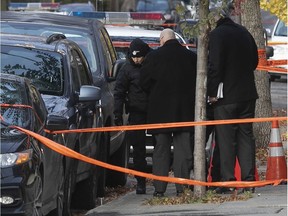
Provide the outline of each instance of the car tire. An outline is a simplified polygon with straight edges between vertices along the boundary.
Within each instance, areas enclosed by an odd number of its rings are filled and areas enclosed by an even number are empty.
[[[40,171],[38,171],[35,178],[35,185],[36,183],[35,190],[36,190],[34,194],[35,194],[35,200],[33,202],[33,207],[32,211],[33,211],[31,215],[34,216],[42,215],[42,204],[43,186],[43,175],[41,175]]]
[[[103,132],[97,138],[97,142],[100,143],[100,151],[97,152],[97,158],[101,161],[106,163],[108,162],[110,147],[110,134],[107,132]],[[105,195],[106,181],[106,177],[107,173],[106,168],[101,167],[99,166],[97,170],[98,170],[98,184],[97,197],[104,197]]]
[[[48,215],[49,216],[62,216],[63,214],[64,206],[63,208],[64,204],[64,184],[65,178],[63,164],[61,170],[62,177],[61,177],[58,191],[57,200],[57,205],[56,209],[52,210]]]
[[[72,205],[74,209],[80,209],[87,210],[95,208],[97,203],[97,198],[98,182],[99,172],[98,174],[99,167],[95,165],[91,165],[91,169],[90,169],[88,178],[85,179],[79,182],[77,182],[75,190],[72,197]],[[94,156],[92,157],[97,160],[97,150],[100,149],[100,144],[102,143],[96,142],[96,152]]]
[[[77,167],[78,161],[75,159],[70,159],[70,158],[65,161],[69,160],[69,165],[66,166],[67,173],[66,171],[65,176],[64,191],[63,210],[63,215],[66,216],[70,216],[72,215],[71,211],[72,207],[72,196],[74,189],[76,178]]]
[[[126,168],[128,167],[129,153],[130,149],[127,141],[127,137],[125,137],[122,143],[120,148],[110,157],[110,164]],[[118,186],[123,186],[126,184],[127,180],[127,173],[120,172],[112,170],[108,170],[107,173],[107,181],[106,179],[107,186],[113,187]]]

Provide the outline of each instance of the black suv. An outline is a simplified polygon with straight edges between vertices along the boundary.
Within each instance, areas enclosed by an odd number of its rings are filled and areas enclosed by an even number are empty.
[[[99,87],[94,86],[92,76],[88,64],[82,51],[78,45],[74,42],[66,39],[65,35],[57,34],[53,34],[47,37],[7,34],[1,33],[1,73],[13,74],[28,78],[38,89],[42,96],[49,114],[55,116],[55,119],[50,120],[56,123],[62,122],[66,129],[72,129],[93,128],[99,126],[100,112],[97,104],[100,100],[101,91]],[[63,161],[65,172],[64,195],[63,199],[64,207],[64,215],[70,215],[71,201],[74,208],[90,209],[95,207],[98,187],[99,182],[103,182],[104,176],[99,167],[74,159],[65,157]],[[100,142],[99,138],[96,133],[67,133],[63,134],[66,146],[86,156],[99,160],[103,160],[103,154],[106,150],[105,143]]]
[[[112,43],[104,25],[99,21],[95,19],[88,19],[77,17],[53,14],[45,13],[37,13],[1,11],[1,32],[32,35],[49,35],[53,33],[59,33],[63,34],[69,39],[77,43],[81,48],[88,62],[93,78],[93,84],[101,89],[101,99],[98,104],[99,117],[97,121],[97,127],[114,126],[114,117],[113,113],[114,105],[113,93],[117,72],[124,60],[117,60],[118,58]],[[125,131],[119,131],[115,132],[105,132],[100,134],[97,139],[107,148],[100,154],[104,157],[101,159],[117,166],[127,167],[129,155],[129,149],[125,137]],[[105,181],[109,186],[125,185],[127,178],[126,173],[115,172],[107,170],[107,175],[106,179],[99,183],[98,192],[98,196],[104,196]],[[100,171],[105,174],[105,169]]]

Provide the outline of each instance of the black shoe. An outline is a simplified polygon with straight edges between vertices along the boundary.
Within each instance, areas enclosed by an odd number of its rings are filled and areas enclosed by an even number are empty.
[[[217,194],[231,194],[235,192],[237,190],[234,188],[230,188],[222,187],[218,187],[213,191]]]
[[[136,194],[146,194],[146,184],[141,182],[142,183],[138,182],[137,185],[136,190]]]
[[[243,192],[248,192],[255,193],[255,188],[253,187],[249,187],[251,188],[243,188],[242,192],[245,193]]]
[[[141,187],[137,186],[136,189],[136,194],[146,194],[146,188]]]
[[[176,194],[177,197],[181,197],[183,195],[183,191],[177,191]]]
[[[154,192],[153,195],[155,197],[159,197],[157,198],[164,197],[164,193],[160,192]]]

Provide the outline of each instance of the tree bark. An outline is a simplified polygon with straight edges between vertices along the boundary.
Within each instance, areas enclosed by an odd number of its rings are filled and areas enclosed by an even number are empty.
[[[199,0],[199,19],[201,24],[199,25],[200,33],[198,37],[197,60],[197,74],[196,91],[195,114],[195,121],[199,122],[200,121],[206,120],[206,83],[207,71],[208,41],[208,37],[209,27],[207,18],[209,11],[208,7],[210,2],[207,0]],[[206,181],[206,175],[205,164],[206,160],[205,153],[205,149],[206,141],[205,143],[206,126],[195,126],[194,153],[194,176],[195,180],[202,181]],[[204,196],[206,192],[206,188],[204,186],[194,185],[194,195],[200,197]]]
[[[265,44],[264,33],[262,24],[261,19],[260,8],[260,4],[259,0],[246,0],[241,3],[241,19],[242,25],[246,27],[253,36],[259,49],[265,49]],[[263,71],[255,70],[255,78],[256,86],[259,98],[256,102],[255,116],[256,118],[267,117],[272,117],[272,107],[270,87],[269,78],[267,71]],[[264,122],[262,123],[254,123],[253,125],[254,131],[254,135],[256,139],[256,147],[267,147],[269,143],[270,136],[271,122]]]

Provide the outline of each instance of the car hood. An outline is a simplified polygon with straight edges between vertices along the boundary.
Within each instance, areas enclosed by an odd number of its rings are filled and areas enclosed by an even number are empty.
[[[29,148],[30,148],[28,140],[29,136],[16,129],[7,127],[5,128],[1,128],[1,154],[10,153],[14,152],[23,151]]]
[[[68,99],[64,97],[56,96],[46,95],[42,95],[44,102],[49,114],[54,114],[61,115],[65,116],[64,115],[67,111],[68,103]]]

